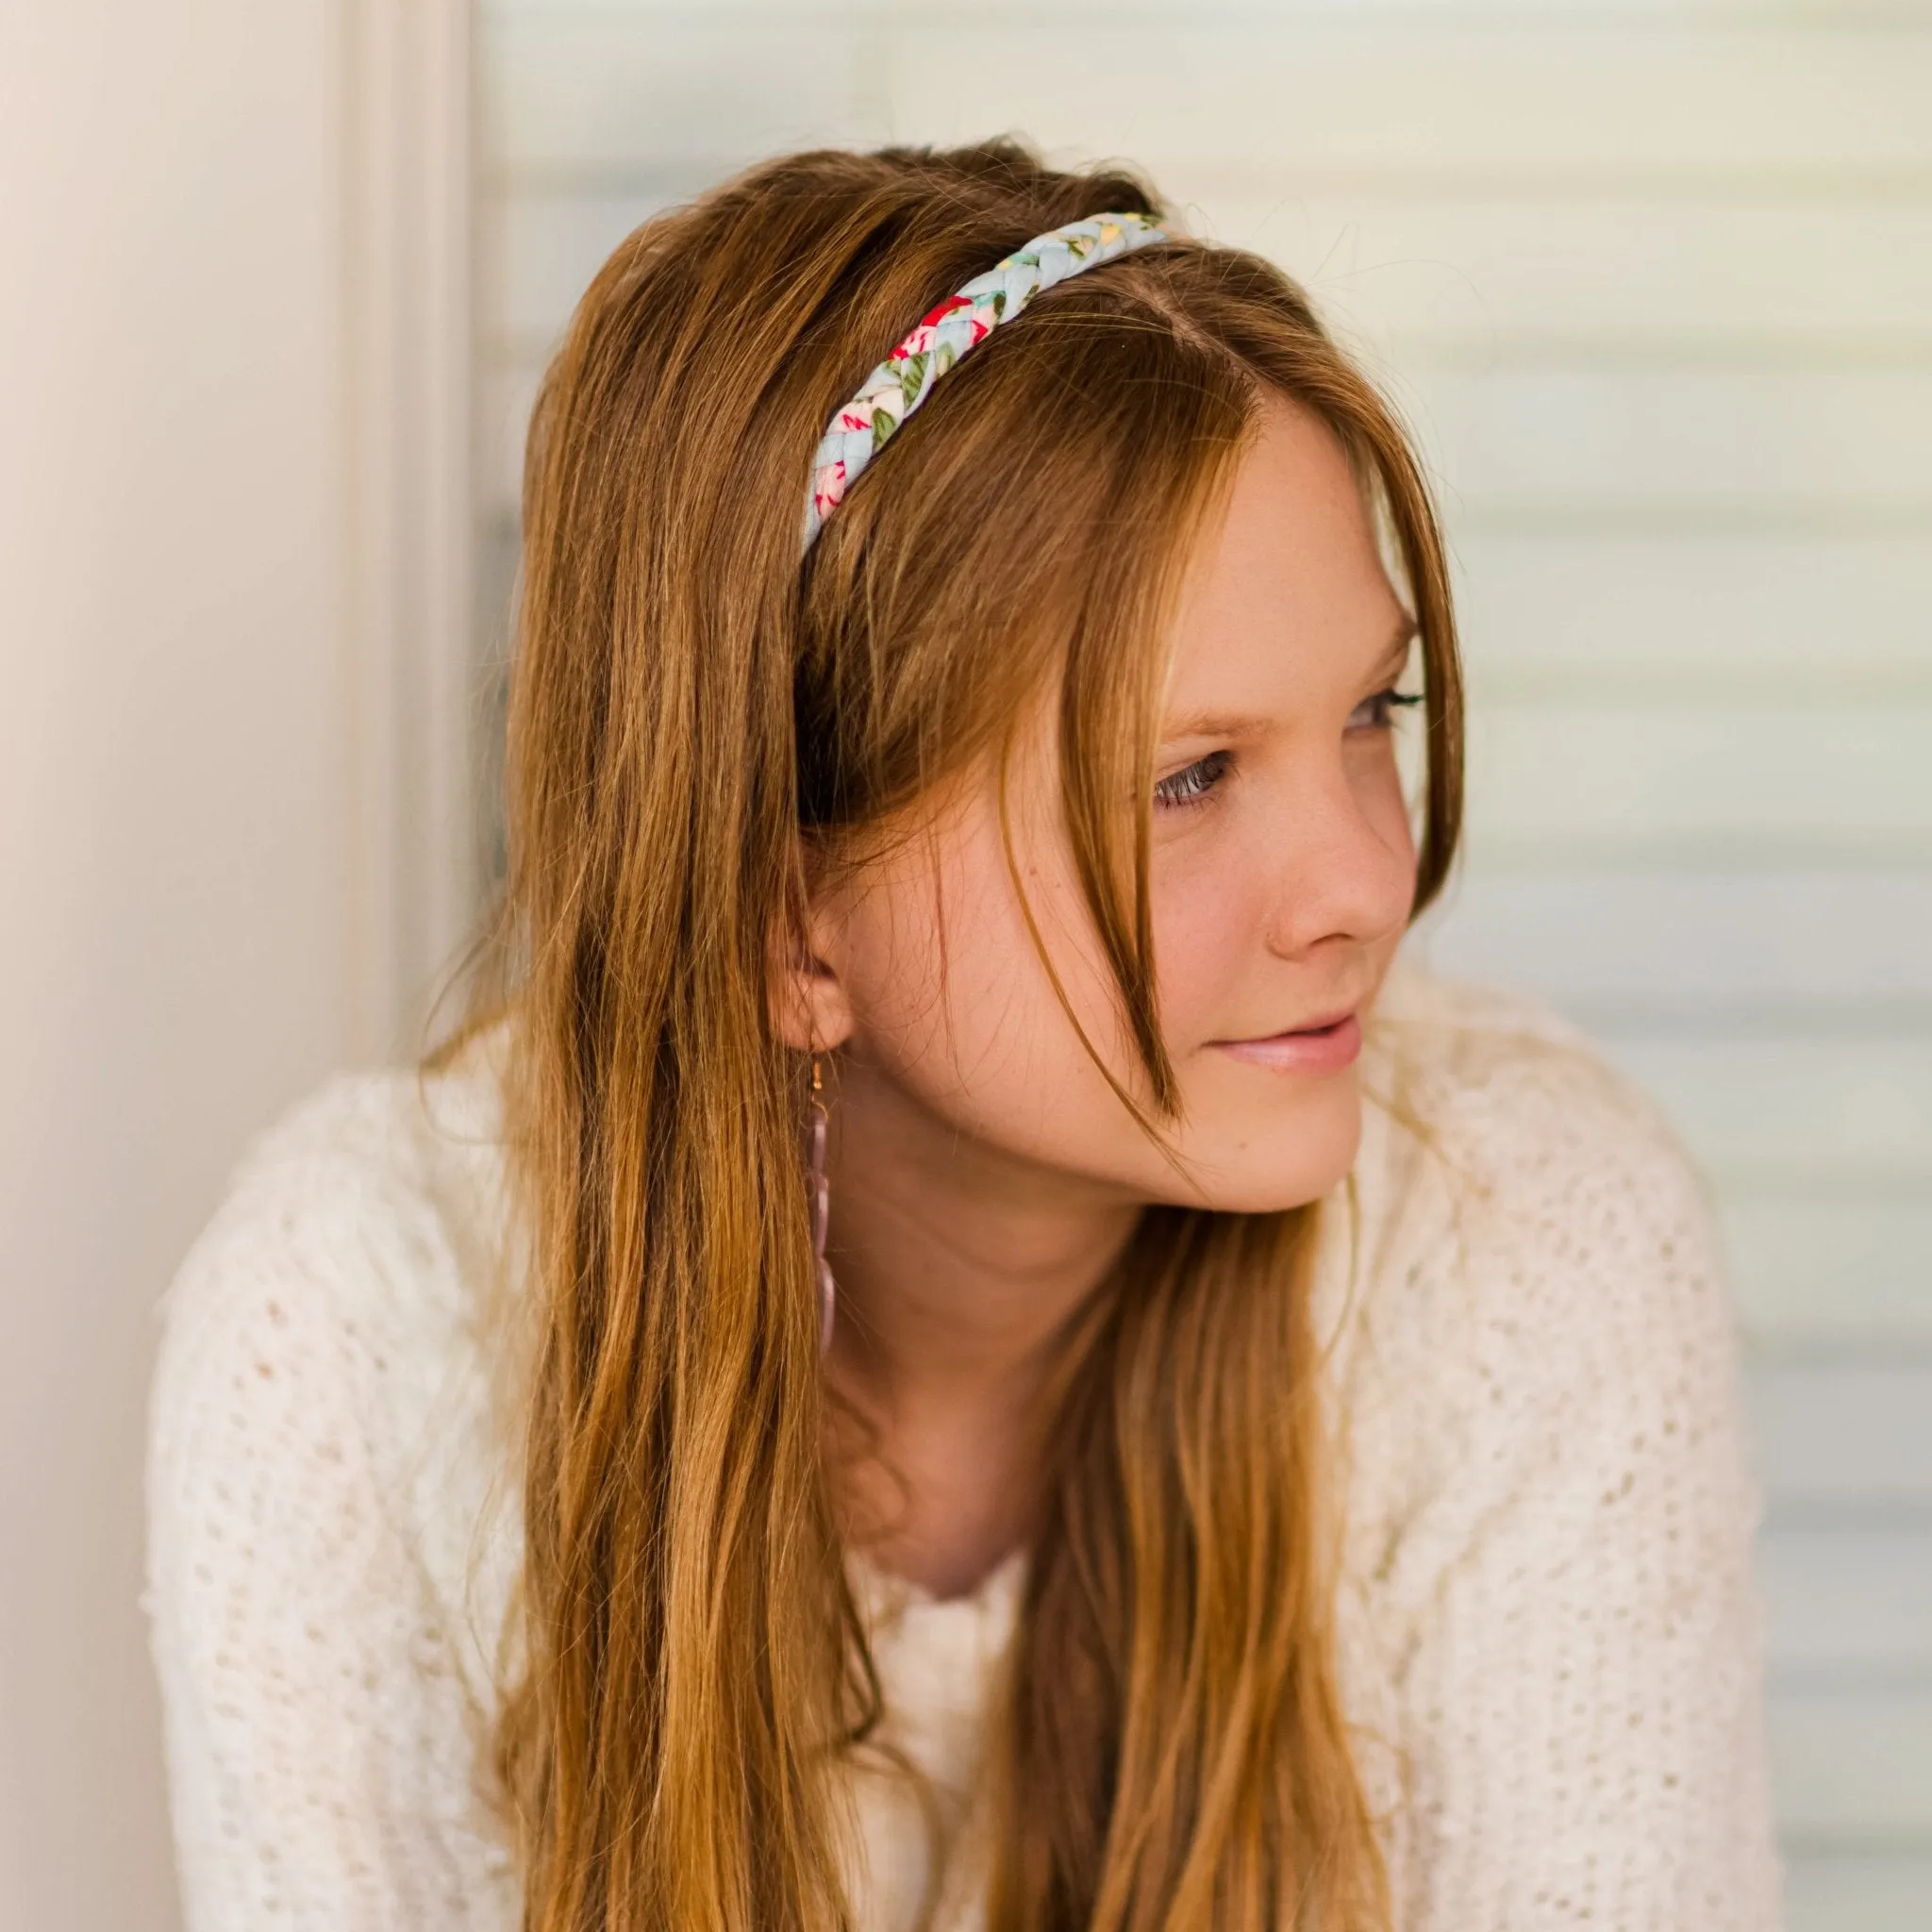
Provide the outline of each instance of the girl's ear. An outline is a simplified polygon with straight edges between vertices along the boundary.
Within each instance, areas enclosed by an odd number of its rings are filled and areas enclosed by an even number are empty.
[[[853,1034],[854,1015],[840,971],[842,954],[841,924],[834,908],[813,890],[801,931],[796,916],[782,917],[774,948],[772,977],[772,1015],[774,1031],[786,1045],[802,1053],[827,1052],[841,1046]]]

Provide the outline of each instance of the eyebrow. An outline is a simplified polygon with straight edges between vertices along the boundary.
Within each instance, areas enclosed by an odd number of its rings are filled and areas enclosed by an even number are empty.
[[[1240,738],[1258,735],[1274,721],[1260,714],[1235,712],[1200,712],[1177,719],[1162,730],[1161,742],[1166,743],[1197,737]],[[1419,621],[1405,610],[1387,647],[1369,675],[1374,683],[1399,675],[1420,631]]]

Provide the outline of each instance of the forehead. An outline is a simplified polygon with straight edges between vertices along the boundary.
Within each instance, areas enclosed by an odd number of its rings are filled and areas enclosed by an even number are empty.
[[[1378,554],[1368,507],[1338,437],[1306,408],[1271,396],[1237,464],[1223,515],[1206,524],[1187,569],[1176,616],[1168,700],[1175,710],[1228,700],[1230,685],[1246,689],[1245,702],[1279,701],[1361,678],[1386,658],[1405,613]]]

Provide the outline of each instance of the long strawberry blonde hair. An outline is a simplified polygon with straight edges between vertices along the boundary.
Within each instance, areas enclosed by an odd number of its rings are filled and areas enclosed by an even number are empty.
[[[831,1484],[802,1150],[806,1066],[774,1031],[774,937],[797,929],[806,854],[861,862],[866,838],[981,758],[998,765],[1029,697],[1058,704],[1064,827],[1140,1064],[1119,1090],[1150,1125],[1174,1113],[1176,1091],[1157,1022],[1147,880],[1148,803],[1165,630],[1187,555],[1269,391],[1303,405],[1338,435],[1420,625],[1427,704],[1418,908],[1443,880],[1460,815],[1460,687],[1442,544],[1420,469],[1397,422],[1280,271],[1252,253],[1175,238],[1057,286],[960,362],[853,488],[801,566],[798,531],[811,455],[830,411],[931,304],[1035,234],[1101,211],[1159,209],[1130,171],[1055,172],[1017,142],[946,150],[818,151],[770,161],[638,229],[601,268],[543,381],[529,439],[508,752],[508,872],[494,937],[502,975],[459,1039],[505,1017],[511,1176],[528,1231],[528,1369],[518,1388],[524,1557],[495,1754],[520,1841],[528,1932],[826,1932],[848,1925],[841,1767],[878,1728],[880,1689],[847,1575]],[[1313,1209],[1247,1216],[1153,1208],[1112,1273],[1067,1327],[1046,1434],[1045,1504],[989,1736],[991,1932],[1383,1927],[1388,1890],[1337,1687],[1332,1625],[1337,1517],[1307,1297]]]

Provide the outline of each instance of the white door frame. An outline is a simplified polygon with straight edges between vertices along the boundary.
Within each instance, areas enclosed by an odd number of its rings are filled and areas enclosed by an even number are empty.
[[[350,767],[348,1026],[350,1051],[362,1059],[410,1055],[421,1045],[433,997],[472,929],[483,872],[475,784],[477,692],[474,639],[472,415],[473,79],[470,0],[346,0],[342,9],[342,539]]]

